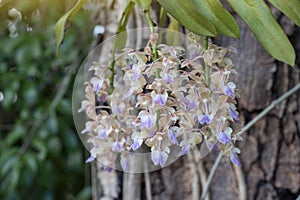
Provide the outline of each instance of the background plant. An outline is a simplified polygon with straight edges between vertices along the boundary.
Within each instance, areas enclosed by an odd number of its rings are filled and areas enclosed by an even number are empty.
[[[69,30],[61,47],[61,54],[56,56],[54,33],[54,23],[71,4],[66,1],[18,1],[6,2],[2,1],[0,9],[1,28],[0,33],[0,76],[0,90],[1,94],[0,113],[0,199],[21,199],[25,197],[31,199],[88,199],[90,194],[89,183],[84,180],[84,151],[74,127],[71,112],[71,96],[73,75],[87,52],[91,39],[91,34],[84,34],[83,30],[92,31],[88,25],[89,15],[80,11],[72,21],[73,26]],[[17,15],[9,14],[12,8],[16,14],[21,14],[21,19],[15,20]],[[14,28],[14,35],[10,33]]]

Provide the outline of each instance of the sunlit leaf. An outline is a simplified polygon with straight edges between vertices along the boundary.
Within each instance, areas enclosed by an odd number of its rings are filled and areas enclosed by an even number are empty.
[[[170,31],[166,32],[166,38],[167,44],[174,44],[172,45],[176,46],[180,45],[180,35],[176,32],[179,32],[179,29],[180,25],[178,21],[173,18],[172,17],[170,24],[169,23],[168,29],[170,29]]]
[[[294,22],[299,26],[300,26],[300,1],[298,0],[286,0],[288,1],[280,0],[269,0],[270,3],[280,10]]]
[[[123,49],[126,44],[127,39],[127,35],[126,28],[129,18],[133,10],[135,5],[135,1],[130,1],[127,5],[122,14],[122,16],[119,22],[117,30],[118,36],[116,36],[115,41],[113,46],[117,49]]]
[[[56,52],[58,55],[59,49],[59,48],[63,39],[64,35],[64,31],[67,20],[70,18],[79,11],[82,7],[87,1],[88,0],[78,0],[76,4],[73,7],[73,8],[63,15],[57,22],[55,26],[55,36],[57,44]]]
[[[270,55],[277,59],[286,63],[294,67],[295,59],[295,53],[294,49],[286,35],[282,29],[273,16],[269,8],[263,0],[227,0],[231,6],[249,26],[252,31],[257,39]]]
[[[232,15],[225,9],[223,7],[222,3],[218,0],[191,0],[195,6],[198,11],[202,14],[214,24],[218,32],[231,37],[239,38],[240,34],[239,28],[238,25]]]
[[[195,6],[190,1],[184,0],[158,0],[159,3],[165,8],[168,13],[172,15],[175,19],[188,29],[193,32],[200,35],[205,36],[216,36],[217,32],[215,27],[211,22],[210,24],[209,20],[196,10]]]

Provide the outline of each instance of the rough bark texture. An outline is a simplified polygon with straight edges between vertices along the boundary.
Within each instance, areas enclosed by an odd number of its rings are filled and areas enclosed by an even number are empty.
[[[244,142],[238,144],[242,151],[241,157],[242,169],[235,169],[228,159],[223,159],[211,184],[209,198],[215,200],[226,200],[243,199],[244,193],[247,199],[280,199],[287,200],[296,199],[300,192],[300,93],[298,92],[283,102],[264,118],[257,123],[248,132],[243,134]],[[257,41],[245,23],[237,17],[241,32],[240,40],[221,37],[217,39],[217,43],[224,46],[234,46],[239,53],[232,57],[239,75],[236,81],[240,90],[239,109],[243,125],[253,118],[274,100],[300,81],[300,29],[295,27],[287,18],[274,10],[275,15],[284,27],[296,49],[298,59],[294,68],[279,62],[270,57]],[[201,161],[192,153],[187,156],[183,157],[164,169],[150,173],[150,181],[143,175],[127,174],[125,175],[119,172],[104,173],[98,163],[93,176],[98,179],[94,181],[94,199],[123,199],[127,200],[140,199],[166,200],[199,199],[202,187],[216,157],[216,153],[211,154]],[[107,19],[102,24],[111,23],[111,17],[116,15],[112,12],[106,11],[102,19]],[[151,196],[147,198],[145,187],[149,183],[151,187]],[[112,4],[120,1],[107,1],[112,5],[104,9],[117,9]],[[139,19],[137,24],[143,24]]]

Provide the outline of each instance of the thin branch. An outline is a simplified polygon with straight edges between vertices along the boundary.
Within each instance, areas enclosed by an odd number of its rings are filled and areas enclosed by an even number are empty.
[[[199,156],[199,150],[197,149],[194,150],[193,158],[197,166],[197,169],[200,181],[201,186],[202,190],[205,186],[207,182],[207,174],[204,168],[203,163]],[[205,200],[209,200],[210,199],[209,196],[209,191],[206,196]]]
[[[243,172],[240,166],[239,168],[237,165],[233,165],[236,176],[238,186],[239,190],[239,199],[241,200],[245,200],[247,199],[246,188],[246,184]]]
[[[207,184],[205,186],[201,195],[201,196],[200,200],[204,200],[208,191],[209,187],[213,177],[214,176],[217,169],[221,161],[223,156],[223,152],[220,152],[212,168],[207,180]]]
[[[258,121],[261,119],[276,106],[284,100],[288,98],[290,96],[296,92],[300,89],[300,83],[299,83],[296,85],[291,89],[287,92],[282,95],[282,96],[275,100],[266,108],[258,115],[244,126],[244,127],[236,134],[240,136],[241,134],[245,132],[250,128]]]
[[[197,176],[196,163],[194,161],[192,152],[189,152],[187,156],[188,156],[189,165],[191,174],[193,175],[191,179],[192,189],[192,200],[195,200],[199,198],[199,193],[200,195],[199,188],[199,177]]]
[[[146,195],[146,199],[148,200],[152,200],[152,195],[151,186],[149,172],[145,172],[144,174],[145,178],[145,183]]]
[[[144,171],[145,182],[146,196],[146,200],[152,200],[152,195],[151,184],[150,177],[149,173],[148,164],[146,161],[144,164],[144,169],[145,173]]]
[[[300,83],[298,83],[291,89],[275,100],[266,108],[258,115],[244,126],[237,134],[238,135],[240,135],[246,131],[250,128],[258,121],[261,119],[276,106],[284,100],[286,99],[296,92],[300,89]],[[201,200],[205,200],[204,199],[207,193],[212,179],[221,160],[223,156],[223,152],[220,152],[213,166],[212,170],[211,170],[208,178],[206,187],[205,187],[203,192],[201,196]]]

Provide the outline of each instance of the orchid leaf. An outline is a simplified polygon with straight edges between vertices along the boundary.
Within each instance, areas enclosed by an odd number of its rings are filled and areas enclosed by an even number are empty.
[[[300,26],[300,0],[286,0],[288,1],[280,0],[269,0],[270,3],[285,14],[287,16],[296,24],[299,26]]]
[[[197,11],[194,5],[191,1],[185,0],[158,0],[162,7],[179,22],[188,29],[193,32],[199,35],[212,37],[217,35],[217,32],[215,27],[207,18]]]
[[[223,7],[222,3],[218,0],[191,0],[195,6],[198,11],[202,14],[214,24],[218,32],[223,34],[226,36],[232,37],[239,38],[240,34],[240,33],[238,25],[232,15],[225,9]]]
[[[295,51],[293,47],[285,33],[275,19],[271,12],[269,8],[263,0],[226,0],[230,5],[237,13],[248,25],[254,34],[257,39],[266,50],[269,54],[278,60],[282,61],[294,67],[295,59]]]
[[[59,53],[59,49],[63,39],[64,35],[65,26],[68,19],[75,15],[82,7],[87,1],[88,0],[78,0],[71,10],[70,10],[61,17],[57,22],[55,26],[55,36],[57,44],[56,48],[56,52],[57,54]]]

